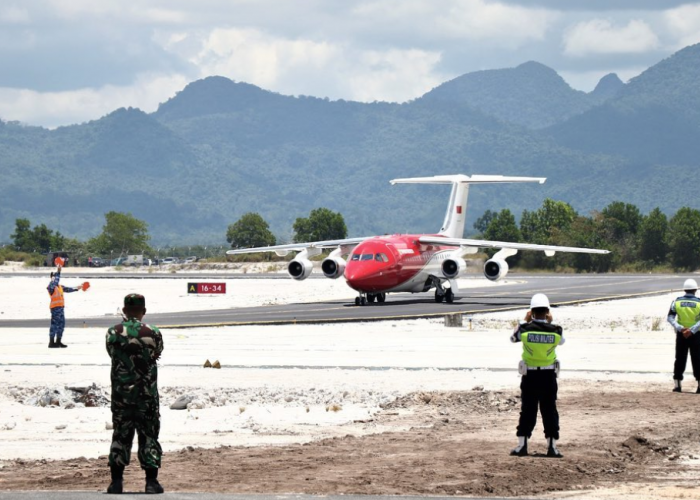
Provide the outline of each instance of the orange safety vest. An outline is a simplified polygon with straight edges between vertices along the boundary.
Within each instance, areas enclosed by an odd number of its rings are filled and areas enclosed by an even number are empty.
[[[59,307],[64,307],[65,305],[63,290],[63,286],[59,285],[55,287],[53,294],[51,294],[51,300],[50,307],[51,309]]]

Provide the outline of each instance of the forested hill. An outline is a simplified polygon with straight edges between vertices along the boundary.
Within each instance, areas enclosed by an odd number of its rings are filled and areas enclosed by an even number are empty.
[[[51,130],[0,121],[0,241],[7,241],[18,216],[49,225],[66,235],[84,238],[99,233],[107,210],[125,211],[148,222],[156,243],[223,242],[226,226],[248,211],[261,213],[278,237],[289,238],[294,220],[321,206],[343,213],[351,236],[411,231],[436,231],[441,224],[449,192],[445,186],[389,186],[392,178],[456,173],[548,176],[546,185],[481,186],[471,189],[468,226],[487,209],[508,207],[518,213],[524,208],[537,208],[546,196],[570,202],[582,213],[601,208],[614,199],[632,202],[645,212],[658,205],[670,213],[685,204],[700,205],[690,182],[678,186],[668,182],[698,163],[696,157],[669,141],[672,135],[686,148],[697,131],[697,108],[685,110],[682,102],[697,103],[698,89],[685,80],[700,71],[700,59],[695,45],[656,65],[625,86],[614,76],[605,77],[589,95],[573,90],[552,70],[532,61],[513,69],[469,74],[444,84],[410,103],[363,103],[281,95],[221,77],[212,77],[192,83],[150,115],[136,109],[120,109],[96,121]],[[652,142],[622,119],[635,112],[647,118],[646,134],[672,122],[675,128],[667,140]],[[605,141],[595,126],[598,113],[615,113],[620,127],[607,127]]]
[[[700,44],[686,48],[648,69],[632,80],[613,97],[600,106],[590,110],[564,123],[554,125],[549,131],[559,144],[588,153],[602,153],[620,155],[650,164],[669,163],[697,165],[700,157]]]
[[[428,101],[438,100],[466,104],[502,120],[535,129],[544,128],[586,111],[612,95],[616,92],[593,92],[589,94],[572,89],[554,70],[542,64],[530,61],[515,68],[479,71],[461,76],[443,84],[424,95],[422,99]],[[606,88],[612,87],[606,83]]]

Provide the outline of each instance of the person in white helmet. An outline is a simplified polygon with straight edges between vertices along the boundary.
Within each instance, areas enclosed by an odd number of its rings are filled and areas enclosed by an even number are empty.
[[[674,392],[681,392],[681,384],[686,367],[688,351],[690,354],[694,377],[698,383],[696,393],[700,394],[700,336],[698,332],[700,328],[700,299],[695,295],[698,288],[697,282],[693,279],[687,279],[682,286],[686,294],[672,301],[667,320],[673,326],[676,333],[675,361],[674,366]]]
[[[519,366],[521,376],[521,399],[522,405],[516,434],[518,438],[518,446],[511,451],[512,456],[528,456],[528,442],[537,421],[538,405],[541,414],[547,446],[546,457],[563,458],[556,445],[559,435],[559,416],[556,405],[558,387],[557,380],[559,365],[556,356],[556,347],[565,341],[562,328],[552,323],[549,300],[545,294],[536,294],[531,299],[530,308],[523,323],[517,326],[511,338],[511,342],[522,342],[523,350],[522,359]]]

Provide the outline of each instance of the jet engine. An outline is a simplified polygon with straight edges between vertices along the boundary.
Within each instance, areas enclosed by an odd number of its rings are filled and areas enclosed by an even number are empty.
[[[505,277],[509,271],[509,267],[506,261],[501,259],[492,258],[492,259],[486,262],[484,266],[484,274],[486,278],[492,281],[497,281]]]
[[[292,260],[288,265],[288,272],[290,276],[294,279],[299,281],[304,280],[309,277],[313,270],[313,265],[311,261],[307,259],[302,258]]]
[[[467,267],[466,261],[461,258],[458,257],[454,258],[450,258],[443,261],[441,268],[444,276],[449,279],[453,279],[457,277],[465,272]]]
[[[346,265],[345,260],[339,257],[330,257],[324,259],[321,265],[322,270],[324,275],[328,278],[332,279],[336,279],[343,276]]]

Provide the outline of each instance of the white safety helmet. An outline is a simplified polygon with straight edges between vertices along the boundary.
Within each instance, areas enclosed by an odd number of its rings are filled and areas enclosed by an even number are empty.
[[[530,305],[530,309],[541,308],[545,308],[550,309],[550,304],[548,298],[545,294],[540,293],[533,295]]]
[[[698,286],[697,282],[693,279],[686,279],[683,285],[683,290],[697,290]]]

